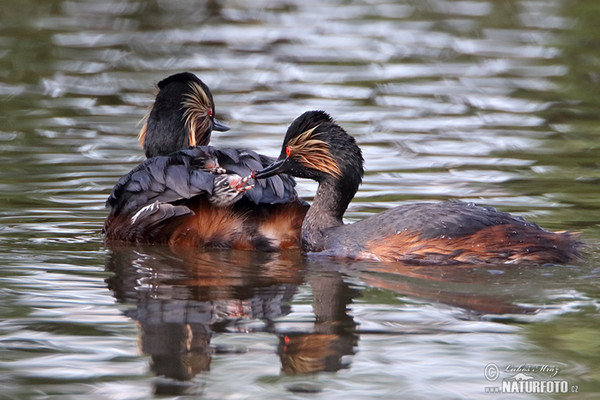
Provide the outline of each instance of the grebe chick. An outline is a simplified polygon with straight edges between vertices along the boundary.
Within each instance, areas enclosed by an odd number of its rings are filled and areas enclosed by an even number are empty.
[[[361,151],[354,139],[327,114],[321,111],[309,111],[297,118],[288,128],[278,160],[270,166],[251,174],[254,179],[262,179],[281,173],[316,180],[319,185],[312,205],[307,213],[302,226],[302,246],[305,251],[316,252],[335,257],[425,264],[480,263],[562,263],[577,260],[579,243],[573,234],[562,232],[550,232],[522,218],[487,207],[456,201],[433,203],[417,203],[393,208],[352,224],[343,225],[342,217],[362,180],[363,172],[363,159]]]

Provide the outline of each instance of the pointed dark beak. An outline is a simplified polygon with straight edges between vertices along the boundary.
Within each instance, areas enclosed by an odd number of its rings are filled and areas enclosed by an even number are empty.
[[[217,120],[218,119],[213,119],[213,130],[222,132],[230,130],[230,127],[224,123]]]
[[[283,173],[287,172],[287,162],[286,164],[287,159],[282,159],[284,160],[279,160],[264,168],[260,170],[256,170],[252,172],[251,177],[255,179],[262,179],[274,176]]]

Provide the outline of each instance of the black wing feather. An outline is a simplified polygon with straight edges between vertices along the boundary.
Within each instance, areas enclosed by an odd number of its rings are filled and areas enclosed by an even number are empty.
[[[193,161],[198,158],[212,156],[205,148],[199,147],[174,153],[168,156],[161,156],[150,158],[137,166],[125,176],[121,177],[113,189],[106,203],[111,209],[111,214],[130,214],[154,202],[169,203],[206,193],[210,194],[213,190],[214,175],[201,169],[200,164],[196,165]]]
[[[222,157],[227,157],[234,164],[235,164],[239,163],[240,155],[240,151],[236,149],[232,148],[227,148],[223,149],[218,149],[217,151],[219,154],[219,159],[220,163],[222,161]]]

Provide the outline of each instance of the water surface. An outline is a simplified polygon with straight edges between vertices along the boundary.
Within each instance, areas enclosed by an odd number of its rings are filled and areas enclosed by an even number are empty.
[[[241,2],[34,0],[8,0],[0,13],[0,181],[2,205],[0,212],[0,385],[5,399],[44,399],[251,398],[364,398],[519,398],[594,399],[600,391],[599,305],[600,245],[598,66],[600,58],[599,6],[593,1],[332,1]],[[295,252],[276,254],[229,252],[176,251],[160,246],[105,247],[100,230],[106,214],[103,203],[116,180],[144,158],[135,138],[159,80],[183,69],[196,73],[213,89],[218,117],[233,128],[213,136],[213,145],[246,147],[276,156],[287,125],[306,109],[325,109],[359,141],[366,160],[367,176],[346,216],[349,223],[390,207],[417,201],[458,199],[492,206],[521,215],[549,229],[578,231],[587,245],[583,261],[569,265],[440,268],[310,260]],[[521,365],[535,378],[567,380],[569,393],[485,394],[515,374]],[[317,186],[311,181],[299,181],[299,193],[310,201]],[[483,373],[490,364],[498,365],[500,380],[488,381]]]

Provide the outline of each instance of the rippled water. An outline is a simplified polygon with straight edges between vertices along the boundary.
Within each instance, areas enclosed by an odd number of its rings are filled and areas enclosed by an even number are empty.
[[[4,0],[0,16],[0,178],[2,206],[0,217],[0,397],[12,399],[143,399],[159,396],[186,398],[412,398],[596,398],[600,388],[599,306],[600,294],[599,106],[600,6],[595,1],[359,1],[211,2],[167,1]],[[105,247],[100,231],[106,212],[102,205],[115,181],[144,158],[135,137],[159,79],[186,69],[199,75],[214,91],[218,116],[233,128],[213,136],[213,145],[247,147],[276,156],[287,125],[306,109],[326,109],[358,140],[366,158],[367,176],[347,214],[349,222],[393,206],[418,200],[463,199],[520,214],[550,229],[579,231],[587,244],[585,261],[567,266],[475,268],[405,268],[380,264],[307,261],[298,253],[197,252],[176,254],[163,247]],[[547,366],[547,370],[523,371],[538,380],[551,378],[548,368],[559,369],[553,379],[568,381],[569,394],[485,394],[486,388],[502,385],[483,376],[487,364],[498,365],[501,379],[516,375],[515,366]],[[316,185],[302,180],[300,194],[310,200]]]

